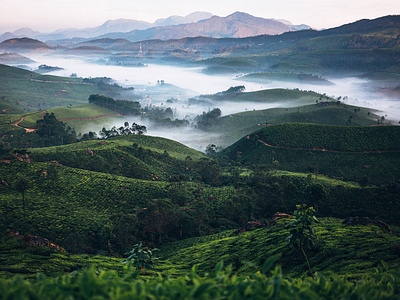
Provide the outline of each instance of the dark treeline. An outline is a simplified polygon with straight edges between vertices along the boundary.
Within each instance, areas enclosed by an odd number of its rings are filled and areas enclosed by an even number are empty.
[[[142,119],[147,119],[153,121],[155,126],[170,127],[168,128],[177,127],[181,127],[190,125],[189,121],[184,119],[182,120],[175,118],[174,120],[174,114],[173,110],[169,107],[165,108],[153,106],[149,105],[149,106],[142,107],[139,102],[135,101],[121,100],[114,100],[113,98],[100,95],[90,95],[89,102],[97,105],[114,111],[120,114],[127,116],[136,116],[140,115]]]
[[[139,115],[141,112],[141,106],[139,102],[134,101],[118,100],[114,100],[113,98],[100,95],[90,95],[89,99],[89,103],[92,103],[97,105],[114,111],[124,115]]]
[[[196,117],[195,120],[197,123],[197,128],[206,131],[211,131],[214,127],[221,115],[221,110],[218,108],[214,108],[214,109],[208,112],[204,112]]]

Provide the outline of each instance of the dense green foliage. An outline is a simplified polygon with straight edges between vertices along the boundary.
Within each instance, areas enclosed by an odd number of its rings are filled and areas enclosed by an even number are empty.
[[[42,146],[50,146],[68,144],[72,143],[76,141],[76,136],[74,131],[68,126],[67,126],[62,122],[57,120],[54,114],[45,113],[42,119],[36,121],[36,126],[37,130],[35,133],[41,137],[42,142]]]
[[[108,299],[208,299],[242,299],[246,298],[257,299],[338,299],[342,298],[357,299],[394,299],[398,297],[400,292],[397,284],[400,276],[398,271],[383,271],[379,268],[375,273],[365,277],[361,280],[353,283],[337,277],[330,278],[319,275],[315,281],[306,278],[294,279],[285,279],[279,268],[275,268],[270,274],[266,275],[270,261],[261,272],[247,276],[235,276],[229,267],[223,270],[223,263],[218,264],[213,272],[203,278],[198,275],[195,267],[187,276],[178,278],[160,277],[152,279],[139,279],[137,273],[123,275],[110,271],[104,271],[98,272],[91,270],[65,275],[59,278],[48,278],[39,274],[35,280],[24,281],[17,277],[13,279],[0,281],[0,297],[5,298],[13,298],[26,299],[30,298],[51,299],[59,298]]]
[[[142,242],[139,243],[134,245],[131,251],[124,253],[129,256],[126,259],[122,261],[122,264],[129,263],[128,267],[132,266],[138,269],[141,269],[143,274],[145,274],[145,270],[148,269],[153,269],[154,265],[154,261],[157,259],[153,256],[153,251],[158,249],[150,249],[149,247],[143,246]]]
[[[190,269],[192,265],[196,264],[201,274],[211,272],[218,261],[223,260],[226,265],[231,264],[236,274],[250,274],[258,271],[270,257],[278,256],[276,263],[281,266],[284,274],[288,276],[298,277],[307,274],[307,264],[298,247],[292,247],[287,240],[290,230],[285,225],[290,223],[293,219],[279,220],[277,225],[241,233],[237,236],[229,236],[220,234],[178,241],[162,247],[159,252],[160,261],[165,263],[157,268],[164,273],[174,275],[183,275]],[[400,263],[396,250],[398,246],[399,236],[394,235],[375,225],[357,226],[342,225],[341,220],[330,218],[319,218],[320,223],[313,225],[315,231],[314,235],[319,241],[314,248],[306,250],[313,271],[325,274],[332,274],[343,275],[354,278],[359,278],[361,274],[370,272],[384,261],[388,263],[390,268],[397,269]]]
[[[120,100],[114,100],[113,98],[100,95],[96,94],[97,95],[94,95],[93,94],[89,96],[89,103],[92,103],[105,108],[112,110],[121,114],[128,115],[139,115],[140,113],[141,106],[140,106],[139,102]]]
[[[222,117],[217,120],[213,127],[213,132],[222,133],[221,137],[218,140],[218,145],[224,146],[233,144],[244,136],[249,134],[269,124],[290,123],[306,123],[321,124],[343,126],[362,126],[375,125],[379,117],[368,109],[364,108],[359,108],[343,104],[338,101],[325,101],[325,97],[324,100],[312,105],[305,105],[297,107],[279,108],[274,108],[263,110],[251,111],[247,111]]]
[[[199,115],[194,119],[197,123],[197,128],[198,128],[205,131],[211,131],[214,127],[218,120],[221,115],[221,111],[219,108],[215,108],[212,110],[207,112],[203,112],[203,114]]]
[[[400,162],[399,151],[399,128],[394,126],[370,127],[345,127],[304,124],[281,124],[266,127],[248,136],[221,152],[221,156],[226,154],[229,158],[237,160],[246,165],[259,164],[270,164],[274,161],[278,161],[280,169],[298,172],[305,172],[318,173],[333,177],[341,178],[347,181],[356,181],[365,184],[382,184],[395,183],[399,178],[398,166]]]
[[[161,138],[155,138],[142,135],[129,135],[119,137],[117,136],[103,141],[99,140],[86,141],[61,148],[53,148],[31,149],[31,157],[36,161],[57,161],[63,165],[76,168],[120,175],[133,178],[151,180],[168,180],[175,175],[180,175],[193,176],[191,171],[195,163],[189,159],[194,159],[197,161],[200,157],[204,157],[200,152],[193,150],[178,143]],[[106,130],[100,134],[108,134]]]
[[[320,149],[341,151],[348,152],[360,152],[389,151],[396,151],[400,150],[400,126],[347,127],[333,126],[326,126],[311,124],[280,124],[278,125],[268,126],[253,134],[258,136],[260,140],[273,146],[277,146],[301,149]]]

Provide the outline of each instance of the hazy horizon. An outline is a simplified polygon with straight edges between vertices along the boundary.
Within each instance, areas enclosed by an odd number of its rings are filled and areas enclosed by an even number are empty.
[[[306,24],[316,29],[331,28],[362,19],[372,19],[388,15],[400,14],[400,2],[396,0],[357,0],[353,1],[339,0],[335,1],[329,0],[322,1],[312,0],[303,1],[285,0],[278,1],[274,0],[263,1],[257,0],[244,1],[234,0],[228,0],[214,1],[210,0],[198,1],[190,1],[176,0],[172,2],[166,2],[158,0],[151,0],[135,3],[125,0],[116,0],[111,2],[103,0],[95,1],[60,0],[56,2],[47,0],[30,1],[26,0],[2,0],[0,15],[0,33],[12,32],[21,28],[28,28],[45,33],[53,32],[60,29],[75,28],[89,28],[99,26],[108,20],[123,19],[132,19],[152,23],[158,19],[176,15],[185,16],[197,11],[208,12],[223,17],[238,11],[244,12],[262,18],[285,19],[296,25]]]

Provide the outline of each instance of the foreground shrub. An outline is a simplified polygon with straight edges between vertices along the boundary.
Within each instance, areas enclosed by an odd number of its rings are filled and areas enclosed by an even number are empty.
[[[398,299],[400,295],[400,287],[398,283],[400,279],[400,271],[389,271],[378,268],[374,274],[370,274],[359,281],[351,282],[345,278],[333,277],[328,278],[315,273],[316,280],[304,277],[296,279],[283,279],[280,267],[276,267],[269,275],[265,274],[276,259],[272,258],[267,261],[261,271],[249,276],[237,276],[233,274],[231,267],[223,268],[223,264],[219,263],[211,274],[201,277],[197,274],[197,269],[196,265],[188,275],[175,278],[171,278],[159,276],[154,278],[141,276],[139,271],[125,275],[121,275],[113,271],[102,271],[88,270],[69,274],[56,278],[48,278],[38,273],[36,280],[24,280],[19,277],[7,280],[0,280],[0,299],[7,299],[273,299]]]

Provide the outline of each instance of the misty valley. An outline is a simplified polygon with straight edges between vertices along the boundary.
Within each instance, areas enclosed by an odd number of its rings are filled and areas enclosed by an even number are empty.
[[[0,298],[77,299],[248,299],[397,299],[400,294],[400,222],[398,217],[400,210],[400,16],[388,16],[372,20],[363,20],[324,30],[276,24],[267,33],[255,31],[269,23],[240,12],[221,19],[204,15],[186,24],[161,25],[124,32],[107,32],[103,29],[59,32],[7,38],[11,33],[0,38]],[[245,37],[213,29],[216,22],[244,22],[255,27]]]

